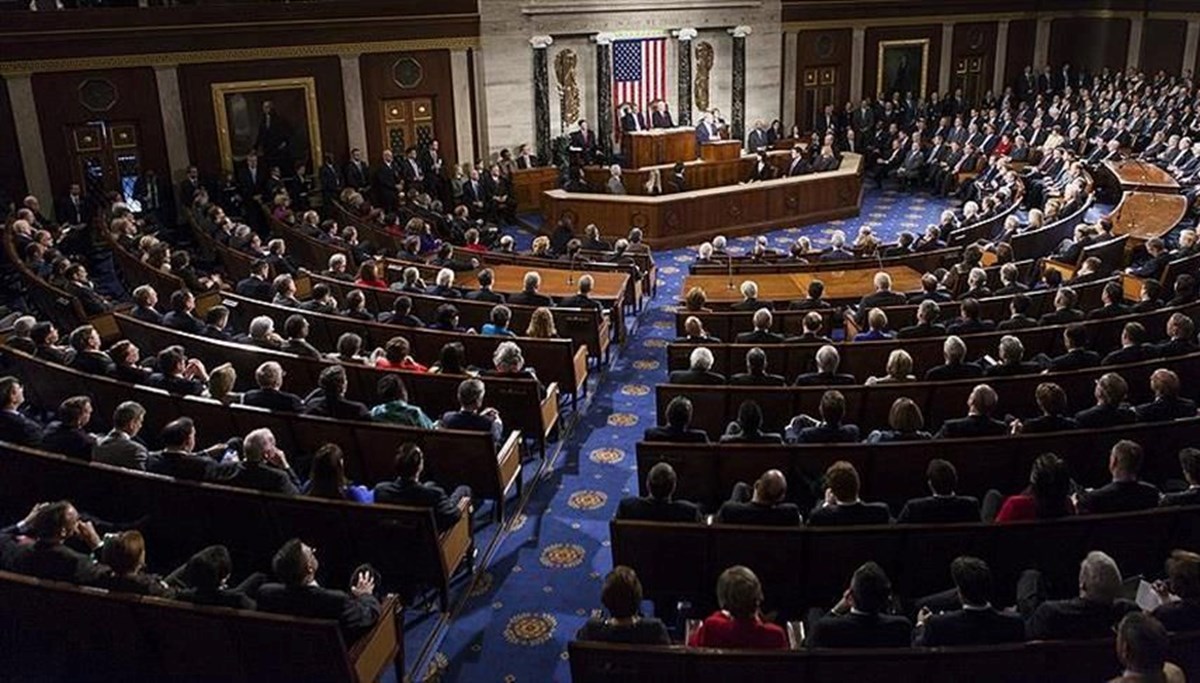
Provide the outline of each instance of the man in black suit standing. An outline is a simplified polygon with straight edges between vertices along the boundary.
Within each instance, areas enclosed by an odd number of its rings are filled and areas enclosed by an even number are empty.
[[[591,130],[587,121],[581,118],[577,123],[577,130],[570,133],[569,138],[569,144],[572,151],[576,151],[581,154],[587,164],[595,161],[599,153],[599,150],[595,133]]]
[[[0,379],[0,398],[4,399],[0,410],[0,440],[24,446],[37,446],[41,443],[43,436],[43,426],[19,412],[19,408],[25,401],[22,383],[16,377],[7,376]]]
[[[917,646],[964,646],[1022,642],[1025,638],[1025,626],[1020,616],[999,611],[991,605],[992,577],[989,566],[981,559],[968,556],[959,556],[951,564],[951,573],[962,609],[934,614],[925,606],[918,614],[916,627],[913,633],[913,644]]]
[[[345,186],[356,189],[361,193],[365,193],[370,187],[370,171],[368,165],[362,158],[362,151],[356,147],[351,150],[351,157],[345,169]]]
[[[393,152],[389,149],[385,149],[382,154],[381,163],[374,173],[374,187],[377,198],[381,207],[388,212],[395,212],[399,205],[399,199],[402,193],[403,181],[403,175],[394,158]]]
[[[343,187],[343,176],[336,166],[333,153],[325,153],[322,166],[319,170],[319,180],[323,207],[331,207],[338,198]]]
[[[55,216],[59,224],[65,226],[79,226],[86,225],[89,220],[87,205],[87,201],[83,195],[81,185],[77,183],[70,183],[68,194],[60,200],[55,208]]]
[[[933,459],[928,464],[926,474],[927,482],[931,495],[927,497],[910,499],[905,505],[896,519],[897,523],[929,524],[934,523],[963,523],[980,521],[980,508],[979,501],[973,497],[957,495],[955,491],[957,484],[957,472],[953,464],[943,459]]]
[[[1109,470],[1112,476],[1111,483],[1097,489],[1092,489],[1076,494],[1076,503],[1080,514],[1095,514],[1129,512],[1155,507],[1159,504],[1160,494],[1158,488],[1147,482],[1139,480],[1138,476],[1143,458],[1143,450],[1139,444],[1129,440],[1120,440],[1112,447],[1109,459]]]
[[[756,152],[764,150],[770,147],[767,131],[763,120],[756,120],[752,129],[748,135],[746,147],[749,152]]]
[[[653,128],[673,128],[675,125],[666,100],[660,100],[653,104],[654,110],[652,113],[651,122]]]
[[[650,495],[642,497],[628,497],[620,500],[615,519],[663,522],[696,523],[701,521],[700,509],[694,503],[672,499],[677,483],[677,476],[673,468],[665,462],[659,462],[652,467],[646,479],[646,490]]]
[[[826,487],[824,499],[810,514],[808,522],[809,526],[851,526],[888,524],[890,520],[890,513],[885,503],[864,503],[860,497],[860,480],[857,470],[851,463],[844,461],[837,461],[827,469],[825,475]]]
[[[799,510],[795,504],[784,502],[787,491],[787,482],[782,472],[773,469],[767,471],[754,483],[753,488],[743,482],[739,482],[734,486],[730,500],[721,505],[715,521],[726,524],[736,524],[795,527],[803,524]]]
[[[237,169],[236,180],[241,195],[245,198],[261,202],[262,196],[265,191],[268,174],[261,167],[257,154],[252,151],[245,158],[245,162]]]
[[[338,620],[344,642],[352,643],[372,628],[381,616],[381,606],[374,594],[376,580],[370,568],[361,568],[354,573],[349,592],[323,588],[315,581],[319,565],[314,549],[295,538],[286,542],[274,556],[272,568],[280,583],[266,583],[261,586],[257,595],[258,607],[264,611],[311,618]]]
[[[649,441],[687,443],[708,443],[709,439],[705,431],[690,428],[693,412],[692,402],[686,396],[676,396],[669,402],[666,412],[667,426],[663,427],[654,426],[644,430],[643,441]]]
[[[692,350],[689,359],[689,370],[677,370],[670,372],[668,382],[672,384],[715,385],[723,385],[727,382],[724,376],[711,370],[714,360],[711,350],[705,347],[699,347]]]
[[[460,519],[463,510],[467,508],[470,501],[471,492],[468,486],[459,486],[449,495],[437,484],[420,480],[424,465],[423,452],[415,443],[405,443],[399,450],[394,461],[395,480],[378,484],[374,489],[374,500],[379,503],[432,508],[439,532],[449,529]]]
[[[815,622],[807,642],[808,646],[814,648],[830,647],[850,648],[906,647],[910,644],[912,625],[905,617],[885,614],[892,592],[890,580],[882,568],[874,562],[866,562],[853,573],[850,585],[843,597],[828,613]]]
[[[998,402],[998,395],[988,384],[980,384],[974,387],[968,399],[968,416],[945,421],[934,437],[935,439],[993,436],[1003,435],[1009,432],[1008,424],[990,417]]]
[[[478,169],[472,169],[469,174],[468,179],[463,185],[463,204],[468,207],[471,218],[481,219],[484,215],[488,198],[487,192],[480,179],[480,175]]]
[[[186,171],[185,177],[180,184],[180,200],[184,206],[188,207],[192,206],[196,195],[203,187],[197,166],[189,165]]]

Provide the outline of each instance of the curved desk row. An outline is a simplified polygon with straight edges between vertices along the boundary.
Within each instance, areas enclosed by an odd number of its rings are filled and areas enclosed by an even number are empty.
[[[845,153],[839,170],[754,183],[691,191],[654,197],[573,193],[561,189],[544,192],[542,206],[547,228],[568,217],[577,228],[594,222],[606,234],[623,233],[632,227],[642,228],[646,242],[656,249],[691,245],[716,235],[738,236],[781,227],[792,227],[859,215],[862,195],[862,156]]]

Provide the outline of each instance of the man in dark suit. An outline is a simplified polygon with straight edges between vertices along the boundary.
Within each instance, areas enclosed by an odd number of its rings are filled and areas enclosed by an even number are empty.
[[[445,531],[458,522],[471,497],[471,490],[465,486],[459,486],[449,495],[435,483],[420,481],[424,463],[422,450],[414,443],[405,443],[399,450],[394,461],[395,480],[379,483],[374,489],[374,500],[378,503],[385,503],[408,506],[427,507],[433,510],[438,531]]]
[[[991,414],[999,400],[996,392],[987,384],[981,384],[974,387],[968,399],[968,416],[945,421],[933,438],[960,438],[1004,435],[1009,432],[1008,424],[992,418]]]
[[[19,408],[25,401],[22,384],[16,377],[7,376],[0,379],[0,396],[3,400],[3,404],[0,408],[0,440],[24,446],[38,446],[41,442],[43,435],[43,426],[19,412]]]
[[[1182,491],[1164,494],[1160,504],[1166,506],[1200,505],[1200,449],[1190,447],[1180,450],[1178,457],[1183,475],[1188,488]]]
[[[362,151],[356,147],[351,150],[351,157],[345,169],[345,186],[357,189],[360,193],[365,192],[370,188],[370,171],[368,165],[362,158]]]
[[[690,428],[693,412],[692,402],[686,396],[676,396],[669,402],[666,412],[667,426],[663,427],[656,426],[648,428],[644,431],[643,440],[688,443],[708,443],[709,439],[705,431]]]
[[[900,293],[892,291],[892,281],[889,274],[881,271],[875,274],[873,283],[876,291],[862,297],[858,305],[856,319],[860,328],[866,328],[867,314],[872,308],[880,308],[904,305],[907,301],[906,297]]]
[[[1197,553],[1184,550],[1173,550],[1166,562],[1166,592],[1169,599],[1152,611],[1152,616],[1171,632],[1185,632],[1200,629],[1200,557]]]
[[[964,361],[967,351],[965,343],[958,336],[950,335],[943,344],[943,352],[944,364],[932,368],[925,374],[925,381],[931,381],[936,382],[980,377],[984,374],[982,368],[976,364]]]
[[[331,418],[338,420],[370,421],[369,409],[362,403],[345,399],[347,377],[344,369],[339,364],[325,368],[320,374],[318,380],[319,389],[307,397],[304,414]]]
[[[739,290],[743,297],[743,300],[735,303],[730,306],[731,310],[740,311],[756,311],[762,308],[770,309],[772,305],[768,302],[760,302],[757,297],[758,295],[758,287],[756,282],[752,280],[746,280],[741,283]]]
[[[752,487],[744,482],[739,482],[734,486],[730,500],[722,504],[716,516],[716,522],[727,524],[796,527],[802,524],[801,513],[795,504],[784,502],[787,491],[787,480],[779,470],[768,470],[758,478]]]
[[[763,121],[761,120],[756,120],[753,127],[748,135],[746,147],[748,151],[755,152],[767,149],[770,145],[768,134]]]
[[[648,128],[645,116],[639,111],[637,105],[630,104],[625,107],[621,120],[622,132],[626,133],[647,130]]]
[[[38,578],[86,585],[95,584],[111,574],[111,568],[94,560],[94,556],[103,544],[91,521],[81,521],[79,513],[69,501],[59,501],[45,504],[35,509],[25,530],[35,539],[34,543],[20,545],[14,549],[10,559],[12,571]],[[76,541],[90,550],[91,555],[80,552],[65,544],[68,540]]]
[[[90,460],[92,451],[97,441],[96,437],[85,429],[91,420],[93,410],[91,399],[86,396],[73,396],[62,401],[57,410],[57,419],[48,425],[43,435],[40,447],[45,450],[61,454],[73,459],[84,461]]]
[[[69,187],[68,194],[60,200],[55,208],[55,216],[59,224],[67,226],[79,226],[86,225],[89,221],[87,202],[83,194],[80,183],[72,183]]]
[[[669,111],[667,102],[664,100],[660,100],[652,105],[654,109],[651,118],[651,124],[653,128],[671,128],[676,126]]]
[[[381,162],[374,174],[374,187],[377,198],[381,207],[388,212],[393,212],[397,210],[402,189],[403,179],[402,173],[390,149],[385,149],[382,154]]]
[[[499,412],[494,408],[484,408],[485,386],[481,380],[473,378],[461,382],[457,390],[457,396],[460,410],[445,412],[435,424],[439,428],[490,433],[495,441],[499,444],[504,433],[503,425]]]
[[[183,417],[172,421],[162,428],[158,440],[163,446],[163,450],[150,453],[147,464],[147,470],[154,473],[192,481],[217,481],[226,480],[234,474],[237,468],[236,463],[221,463],[213,457],[223,455],[227,448],[227,444],[221,443],[200,452],[195,452],[196,434],[194,423],[191,418]]]
[[[86,267],[82,264],[76,263],[67,267],[64,274],[67,281],[66,291],[77,298],[88,316],[94,316],[109,312],[112,308],[112,304],[107,298],[96,291],[95,284],[90,280]]]
[[[91,461],[138,470],[145,470],[149,456],[148,449],[136,438],[144,423],[145,409],[135,401],[126,401],[118,405],[113,415],[113,430],[98,440],[92,450]]]
[[[992,576],[989,567],[983,560],[968,556],[959,556],[951,564],[951,574],[962,609],[934,614],[926,607],[919,612],[912,642],[917,646],[964,646],[1022,642],[1025,638],[1025,625],[1020,616],[995,609],[991,604],[992,588]]]
[[[558,306],[564,308],[594,309],[599,310],[603,310],[603,304],[595,299],[591,298],[591,292],[594,286],[594,278],[588,274],[583,274],[578,281],[578,290],[576,294],[565,298],[559,302]]]
[[[792,148],[790,160],[784,174],[788,177],[794,177],[807,174],[812,170],[803,152],[803,147],[796,146]]]
[[[929,524],[934,523],[955,523],[978,522],[980,518],[980,508],[979,501],[973,497],[957,495],[955,491],[957,484],[957,473],[953,464],[943,459],[934,459],[928,464],[926,474],[928,486],[932,495],[908,500],[896,519],[897,523]]]
[[[841,600],[827,614],[816,621],[807,642],[808,646],[814,648],[858,648],[905,647],[910,644],[912,625],[905,617],[885,614],[892,592],[890,580],[882,568],[874,562],[867,562],[858,568],[853,574],[849,588]]]
[[[323,206],[332,207],[334,202],[338,199],[344,185],[342,174],[336,166],[333,154],[325,153],[322,166],[319,170],[319,181],[323,202]]]
[[[1009,303],[1010,317],[998,323],[996,327],[997,331],[1014,331],[1038,326],[1038,321],[1028,316],[1032,301],[1025,293],[1017,293],[1012,296]]]
[[[1036,363],[1023,360],[1024,354],[1024,346],[1018,337],[1011,335],[1005,335],[1000,339],[997,352],[999,363],[985,367],[985,377],[1007,377],[1028,374],[1034,374],[1041,371],[1042,366]]]
[[[789,310],[811,310],[815,311],[832,307],[830,303],[823,299],[824,287],[824,283],[818,279],[814,279],[808,284],[806,298],[800,300],[792,301],[789,305]]]
[[[1187,315],[1181,312],[1176,312],[1171,315],[1167,322],[1167,327],[1168,340],[1162,343],[1154,345],[1153,349],[1158,355],[1167,358],[1190,354],[1196,352],[1198,348],[1195,339],[1195,328],[1193,320]]]
[[[354,574],[349,592],[324,588],[317,583],[316,576],[319,565],[314,549],[296,539],[291,539],[282,546],[273,559],[272,568],[279,583],[266,583],[261,586],[257,594],[257,606],[264,611],[310,618],[337,620],[345,643],[354,643],[362,635],[371,629],[381,616],[381,606],[374,594],[376,580],[370,569],[361,569]]]
[[[242,404],[268,409],[274,412],[293,413],[300,413],[304,408],[303,400],[298,396],[289,392],[282,391],[283,371],[282,367],[275,361],[268,361],[263,363],[256,369],[255,378],[258,388],[246,392],[243,396]]]
[[[555,305],[552,298],[539,292],[541,284],[541,275],[536,271],[530,271],[525,274],[523,281],[523,290],[508,297],[508,304],[531,306],[544,306],[549,307]]]
[[[238,282],[235,289],[236,294],[261,301],[270,302],[273,297],[272,283],[267,280],[270,266],[266,259],[257,259],[252,263],[249,275]]]
[[[936,321],[940,313],[940,307],[934,300],[923,300],[917,308],[917,321],[914,325],[902,328],[897,332],[897,337],[901,339],[907,339],[931,337],[944,337],[947,332],[946,327]]]
[[[723,385],[727,382],[723,375],[711,371],[714,360],[712,352],[707,347],[699,347],[692,350],[689,359],[689,369],[670,371],[668,382],[672,384]]]
[[[851,463],[844,461],[837,461],[826,470],[824,479],[826,483],[824,500],[815,507],[810,514],[808,521],[809,526],[851,526],[887,524],[892,520],[886,503],[865,503],[860,498],[860,480],[857,470]]]
[[[1081,428],[1100,428],[1133,423],[1137,420],[1135,411],[1124,402],[1129,387],[1122,376],[1111,372],[1103,375],[1096,381],[1094,391],[1095,405],[1076,413],[1075,420]]]
[[[796,386],[851,385],[858,383],[853,375],[837,372],[840,361],[840,355],[836,347],[827,344],[819,348],[815,356],[816,371],[802,374],[798,376],[795,382]]]
[[[820,422],[807,415],[799,415],[792,420],[785,430],[785,439],[790,443],[856,443],[860,438],[859,428],[855,425],[841,423],[845,415],[846,403],[844,395],[838,390],[827,390],[822,395],[819,406]]]
[[[755,311],[752,319],[754,330],[737,334],[735,342],[741,344],[776,344],[784,342],[783,335],[771,332],[770,329],[773,323],[773,316],[770,310],[766,308],[760,308]]]
[[[767,373],[767,355],[761,348],[755,347],[746,353],[746,372],[732,375],[729,379],[730,384],[736,386],[786,386],[787,380],[781,375]]]
[[[277,447],[274,434],[267,427],[251,431],[243,440],[242,459],[234,473],[225,483],[232,486],[288,496],[299,495],[300,479],[290,467],[285,453]]]
[[[1198,407],[1194,401],[1180,396],[1180,379],[1176,373],[1170,370],[1161,368],[1154,371],[1150,378],[1150,385],[1155,397],[1153,401],[1137,406],[1135,410],[1139,422],[1162,422],[1196,416]]]
[[[186,171],[185,177],[180,184],[180,199],[185,206],[191,206],[199,190],[203,188],[203,184],[200,178],[198,167],[193,165],[189,165]]]
[[[1143,450],[1137,443],[1127,440],[1120,440],[1112,447],[1109,459],[1109,470],[1112,476],[1112,481],[1101,488],[1087,490],[1078,494],[1076,503],[1080,513],[1100,514],[1107,513],[1128,512],[1156,507],[1159,503],[1160,495],[1158,488],[1147,482],[1139,480],[1138,476],[1143,458]]]
[[[266,188],[267,174],[260,166],[258,157],[255,152],[250,152],[246,157],[244,163],[237,169],[236,182],[241,195],[248,199],[260,200]]]
[[[597,141],[595,133],[591,130],[586,120],[580,119],[577,124],[577,130],[570,133],[569,139],[569,143],[572,150],[578,150],[582,155],[586,161],[590,162],[594,161],[598,151]]]
[[[1147,332],[1142,324],[1138,322],[1129,322],[1124,325],[1121,336],[1121,348],[1113,351],[1103,357],[1100,365],[1124,365],[1158,357],[1159,355],[1154,347],[1146,343]]]
[[[1158,279],[1169,261],[1173,258],[1161,238],[1155,237],[1147,241],[1146,248],[1149,258],[1139,265],[1127,269],[1128,273],[1143,279]]]
[[[672,194],[682,193],[688,190],[688,186],[685,174],[685,166],[683,162],[676,162],[672,169],[672,172],[666,182],[668,192]]]
[[[1028,570],[1022,575],[1017,588],[1018,609],[1026,616],[1026,638],[1041,640],[1076,640],[1111,637],[1112,629],[1125,614],[1139,609],[1136,603],[1118,597],[1122,584],[1121,573],[1115,561],[1104,552],[1092,551],[1081,563],[1079,575],[1079,597],[1062,600],[1044,601],[1045,589],[1041,575],[1035,570]]]
[[[689,523],[701,522],[700,509],[694,503],[672,499],[677,483],[677,477],[673,468],[665,462],[659,462],[652,467],[646,479],[646,489],[650,495],[642,497],[633,496],[622,499],[619,503],[615,518],[625,520]]]

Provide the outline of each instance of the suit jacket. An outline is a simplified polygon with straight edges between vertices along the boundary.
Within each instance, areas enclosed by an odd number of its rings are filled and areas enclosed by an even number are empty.
[[[17,547],[12,556],[12,569],[17,572],[39,578],[81,584],[94,584],[112,572],[107,566],[95,562],[92,556],[84,554],[62,544],[37,541]]]
[[[118,430],[113,430],[99,440],[92,449],[92,461],[138,470],[146,470],[149,454],[147,448],[141,443]]]
[[[85,461],[90,460],[95,438],[83,429],[68,426],[60,421],[53,421],[45,430],[40,447],[46,450],[64,455],[73,459]]]
[[[458,430],[487,432],[495,434],[493,421],[479,414],[459,410],[444,413],[438,421],[442,428]]]
[[[795,382],[795,386],[830,386],[853,385],[858,383],[853,375],[837,373],[810,372],[798,376]]]
[[[1066,639],[1077,640],[1094,638],[1111,637],[1112,629],[1125,614],[1139,609],[1135,603],[1123,599],[1107,604],[1091,601],[1078,597],[1064,600],[1047,601],[1038,606],[1026,623],[1026,638],[1051,640]]]
[[[242,462],[230,478],[221,482],[228,485],[248,489],[291,496],[299,495],[298,481],[295,475],[291,471],[263,463]]]
[[[968,496],[950,495],[948,496],[932,496],[910,499],[905,505],[896,519],[897,523],[927,524],[932,523],[960,523],[981,521],[979,500]]]
[[[356,596],[343,591],[328,589],[318,586],[287,586],[276,583],[267,583],[260,587],[257,596],[258,608],[264,611],[310,618],[337,620],[345,642],[348,646],[373,627],[381,615],[381,605],[373,595]]]
[[[824,422],[815,426],[804,428],[795,433],[789,425],[787,432],[788,442],[802,443],[854,443],[860,440],[859,428],[855,425],[851,424],[832,425]]]
[[[736,386],[787,386],[787,380],[783,376],[774,374],[754,374],[746,372],[734,374],[729,379],[729,384]]]
[[[1181,506],[1200,505],[1200,487],[1193,486],[1183,491],[1165,494],[1160,502],[1160,506]]]
[[[702,371],[690,370],[675,370],[670,373],[668,383],[673,384],[716,385],[722,385],[726,383],[726,379],[723,375],[709,371]]]
[[[101,351],[82,351],[76,353],[69,366],[86,374],[106,376],[112,375],[115,369],[115,364],[107,354]]]
[[[151,472],[185,480],[200,481],[226,480],[236,472],[237,465],[230,463],[220,463],[209,457],[176,451],[163,450],[150,453],[146,469]]]
[[[167,327],[179,331],[192,334],[203,334],[206,325],[194,315],[175,311],[170,311],[163,318],[162,324]]]
[[[1074,417],[1075,420],[1081,428],[1098,428],[1134,423],[1137,417],[1135,411],[1127,405],[1123,404],[1119,406],[1102,405],[1098,404],[1078,412]]]
[[[1059,415],[1042,415],[1037,417],[1022,421],[1022,433],[1031,434],[1073,430],[1079,427],[1078,423],[1072,418]]]
[[[666,112],[652,111],[651,118],[652,127],[657,128],[671,128],[675,126],[670,112]]]
[[[621,118],[622,131],[627,132],[645,130],[648,128],[644,114],[640,112],[636,113],[630,111],[625,113]]]
[[[594,309],[601,310],[604,308],[603,304],[586,295],[577,294],[564,298],[559,302],[558,306],[564,308]]]
[[[465,299],[494,303],[504,303],[506,300],[505,295],[491,290],[485,290],[481,289],[467,292],[464,296]]]
[[[508,303],[516,305],[539,306],[553,306],[554,303],[551,297],[535,292],[522,291],[513,294],[508,297]]]
[[[706,431],[695,429],[678,430],[668,426],[657,426],[645,429],[643,437],[644,441],[687,443],[710,443]]]
[[[273,295],[272,286],[270,282],[254,277],[248,277],[239,281],[236,286],[235,290],[238,295],[244,296],[267,302],[271,302]]]
[[[933,381],[937,382],[980,377],[984,374],[981,367],[973,363],[964,362],[955,364],[943,364],[930,369],[925,376],[925,381]]]
[[[356,162],[352,161],[347,164],[345,171],[345,181],[347,186],[362,189],[369,187],[369,168],[365,161]]]
[[[615,517],[619,519],[628,520],[664,522],[693,523],[702,521],[699,508],[690,502],[675,500],[662,500],[649,497],[627,497],[620,501]]]
[[[885,503],[867,503],[860,501],[852,504],[836,504],[830,505],[820,504],[811,511],[808,521],[808,526],[852,526],[888,524],[891,520],[890,513]]]
[[[920,646],[953,646],[984,645],[1021,642],[1025,640],[1025,625],[1020,616],[1001,612],[989,607],[985,609],[964,609],[933,615],[927,619],[923,626],[917,628],[914,632],[913,644]]]
[[[1009,331],[1025,329],[1038,326],[1038,321],[1029,317],[1021,315],[1017,315],[1009,318],[998,323],[996,327],[997,331]]]
[[[783,343],[785,339],[783,335],[763,330],[754,330],[754,331],[738,333],[734,343],[743,344],[772,344]]]
[[[419,482],[402,479],[383,482],[374,487],[374,499],[376,503],[385,503],[408,506],[432,508],[436,525],[439,531],[444,531],[454,525],[461,517],[461,510],[442,488],[430,482]]]
[[[1147,482],[1135,480],[1131,481],[1113,481],[1100,488],[1079,493],[1078,506],[1080,512],[1096,514],[1134,511],[1157,507],[1159,503],[1160,495],[1158,488]]]
[[[794,503],[781,503],[773,506],[765,505],[751,501],[743,502],[727,501],[720,506],[716,519],[719,523],[768,526],[801,526],[802,520],[799,509]]]
[[[585,131],[577,130],[570,133],[570,146],[588,151],[595,149],[596,145],[596,137],[594,131],[590,130]]]
[[[1009,429],[1005,423],[985,416],[973,415],[962,418],[954,419],[945,421],[934,438],[955,438],[993,436],[1007,434]]]
[[[907,647],[910,643],[912,626],[908,619],[900,616],[877,614],[859,614],[853,612],[843,615],[827,615],[822,617],[815,623],[811,634],[808,639],[808,647],[863,648],[894,647]]]
[[[18,412],[3,410],[0,413],[0,440],[24,446],[39,446],[43,437],[43,429],[40,424]]]
[[[1183,398],[1165,399],[1161,397],[1151,402],[1137,406],[1135,410],[1139,422],[1160,422],[1195,416],[1197,409],[1196,403],[1189,399]]]
[[[304,414],[328,417],[339,420],[349,420],[367,421],[371,420],[368,408],[363,403],[318,394],[307,401]]]
[[[897,334],[897,338],[904,339],[913,338],[936,337],[944,337],[947,333],[945,326],[938,323],[919,323],[914,325],[900,329]]]

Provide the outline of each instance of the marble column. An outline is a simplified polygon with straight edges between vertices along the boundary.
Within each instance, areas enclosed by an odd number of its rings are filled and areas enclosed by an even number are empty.
[[[796,120],[797,113],[798,53],[798,32],[793,30],[784,33],[784,55],[781,117],[786,129]]]
[[[1193,20],[1188,23],[1183,52],[1183,60],[1180,73],[1188,72],[1192,71],[1196,62],[1197,54],[1200,49],[1200,20]],[[1194,79],[1195,74],[1192,74]]]
[[[374,158],[374,154],[369,151],[365,125],[365,116],[361,72],[358,54],[343,54],[339,56],[341,69],[343,97],[346,110],[347,139],[351,149],[358,148],[362,150],[364,159]],[[350,150],[331,150],[339,159],[343,154],[348,160]]]
[[[1140,58],[1145,24],[1142,16],[1135,16],[1131,18],[1129,38],[1127,46],[1126,68],[1136,69],[1140,67]]]
[[[451,77],[453,94],[455,129],[455,142],[456,156],[460,164],[470,162],[474,156],[474,137],[472,131],[471,99],[469,66],[466,49],[452,49],[450,53]]]
[[[548,34],[530,37],[529,42],[533,49],[535,144],[539,159],[542,164],[552,163],[549,92],[548,65],[548,48],[553,42],[553,37]]]
[[[939,68],[937,86],[939,92],[944,95],[951,90],[953,63],[952,51],[954,26],[953,22],[944,22],[942,26],[942,32]],[[920,93],[917,97],[924,97],[929,93]]]
[[[154,69],[169,168],[166,176],[170,179],[173,193],[177,188],[177,183],[182,180],[190,163],[184,118],[176,65],[155,65]]]
[[[693,57],[692,42],[698,34],[695,28],[683,28],[674,33],[678,39],[678,59],[677,86],[678,100],[676,110],[677,123],[681,126],[692,124],[693,99],[692,95]]]
[[[746,37],[752,33],[752,27],[743,25],[729,30],[733,38],[732,61],[731,118],[731,139],[744,140],[746,85]]]
[[[1007,46],[1010,24],[1009,20],[1002,20],[997,23],[997,38],[993,71],[992,92],[998,98],[1003,95],[1005,84],[1005,72],[1007,60]]]
[[[1049,49],[1051,26],[1052,18],[1041,18],[1037,20],[1035,35],[1035,39],[1033,59],[1033,67],[1035,73],[1040,73],[1043,66],[1047,65],[1049,56]]]
[[[612,44],[613,36],[608,33],[599,33],[592,38],[596,44],[596,84],[597,118],[596,127],[598,142],[605,157],[609,159],[612,155],[613,125],[615,112],[612,97]]]
[[[40,199],[43,209],[52,211],[54,196],[44,152],[37,108],[31,82],[31,75],[27,73],[5,75],[6,82],[17,140],[28,192]]]
[[[863,79],[865,59],[865,26],[854,26],[852,30],[851,61],[850,74],[850,99],[859,100],[864,97],[864,86]],[[872,96],[877,95],[873,92]]]

